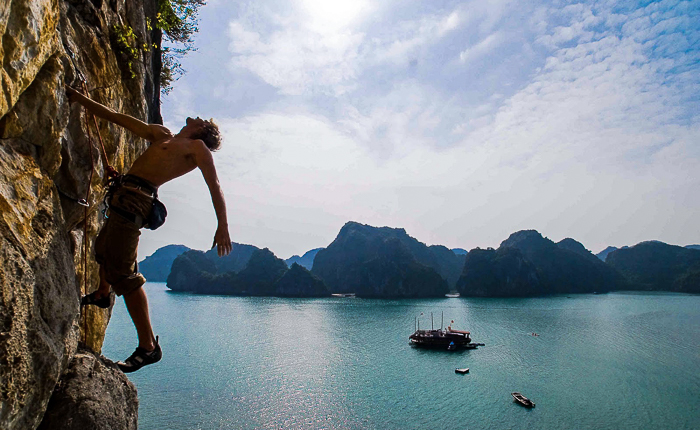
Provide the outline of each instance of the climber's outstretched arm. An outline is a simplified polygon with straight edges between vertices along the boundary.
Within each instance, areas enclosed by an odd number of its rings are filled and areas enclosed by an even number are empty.
[[[101,104],[90,99],[72,88],[66,86],[66,94],[71,102],[78,102],[93,114],[123,127],[129,130],[138,136],[151,142],[155,142],[173,134],[164,126],[157,124],[148,124],[134,117],[116,112],[109,108]]]
[[[194,158],[197,166],[201,171],[205,181],[210,191],[211,197],[218,222],[218,226],[215,234],[212,248],[216,246],[219,257],[230,254],[232,246],[229,234],[226,207],[224,195],[219,182],[211,151],[207,147],[201,140],[194,140],[192,145]]]

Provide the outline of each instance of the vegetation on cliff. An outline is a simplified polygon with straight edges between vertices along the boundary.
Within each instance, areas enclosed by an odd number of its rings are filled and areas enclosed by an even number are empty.
[[[632,289],[639,290],[673,291],[677,292],[700,293],[700,250],[671,245],[655,241],[641,243],[629,248],[616,250],[608,255],[606,262],[625,276]]]
[[[358,296],[371,297],[434,297],[443,295],[450,289],[444,277],[453,276],[452,270],[460,271],[463,260],[445,247],[429,247],[406,234],[405,230],[386,227],[379,228],[348,221],[341,229],[335,240],[326,248],[318,252],[315,258],[312,272],[324,281],[335,292],[355,292]],[[440,261],[440,257],[445,255],[444,250],[448,253],[447,261]]]
[[[542,294],[607,292],[613,290],[618,290],[626,287],[625,282],[621,275],[597,258],[580,244],[571,239],[565,240],[561,247],[534,230],[526,230],[514,233],[507,239],[501,243],[500,247],[510,247],[519,249],[523,254],[538,270],[543,286]]]
[[[456,288],[460,295],[470,297],[509,297],[532,296],[542,294],[544,289],[536,267],[524,257],[520,249],[509,247],[502,247],[497,250],[491,249],[473,249],[467,254],[463,273],[457,283]]]
[[[534,230],[524,230],[513,234],[501,244],[498,250],[473,250],[468,253],[463,272],[458,285],[458,291],[464,296],[528,296],[567,293],[582,293],[603,292],[625,288],[626,283],[622,276],[594,255],[578,242],[569,238],[563,240],[556,244]]]
[[[172,89],[172,83],[185,73],[180,61],[183,56],[196,49],[193,44],[193,35],[198,32],[198,16],[199,8],[205,4],[205,0],[158,0],[158,12],[154,21],[150,25],[162,31],[166,43],[162,46],[155,46],[160,50],[162,63],[160,78],[161,90],[164,94],[168,94]]]
[[[202,294],[306,297],[329,296],[330,292],[323,282],[314,276],[306,269],[294,263],[290,270],[284,260],[277,258],[268,248],[260,249],[247,245],[234,244],[232,254],[239,254],[224,264],[217,266],[208,253],[193,250],[183,253],[174,260],[167,282],[167,287],[174,291]],[[245,260],[242,256],[251,251],[243,266],[239,266]]]
[[[319,297],[328,296],[330,292],[327,286],[307,269],[299,264],[293,262],[290,268],[280,279],[275,287],[276,295],[283,297]]]

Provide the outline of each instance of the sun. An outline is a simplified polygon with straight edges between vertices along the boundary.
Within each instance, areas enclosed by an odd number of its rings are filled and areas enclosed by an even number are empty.
[[[311,26],[315,29],[323,33],[340,31],[346,29],[356,22],[361,15],[369,9],[369,2],[362,0],[301,0],[300,4],[309,16],[311,20]]]

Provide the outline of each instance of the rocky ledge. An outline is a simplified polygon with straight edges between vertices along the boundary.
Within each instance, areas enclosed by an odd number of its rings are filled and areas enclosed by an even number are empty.
[[[112,429],[129,430],[137,428],[138,410],[137,391],[135,387],[113,362],[84,349],[79,349],[62,378],[60,383],[56,385],[43,420],[37,430],[77,430]]]

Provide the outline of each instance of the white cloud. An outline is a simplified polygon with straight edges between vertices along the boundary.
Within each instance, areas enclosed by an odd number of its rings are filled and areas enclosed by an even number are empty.
[[[563,20],[569,25],[562,25],[556,26],[548,33],[540,36],[536,41],[552,48],[557,48],[567,43],[577,40],[577,41],[586,42],[592,40],[595,34],[593,29],[603,21],[601,17],[595,15],[590,6],[582,4],[569,5],[560,10],[551,10],[548,18],[550,21],[557,20]]]
[[[272,16],[267,18],[273,21],[275,30],[265,34],[251,30],[252,24],[262,18],[243,17],[230,23],[229,34],[231,41],[229,49],[233,55],[232,66],[248,69],[287,95],[305,95],[317,93],[339,96],[357,88],[359,75],[369,69],[389,64],[405,66],[416,56],[463,24],[459,11],[455,10],[445,14],[434,15],[401,22],[381,30],[369,39],[363,31],[358,31],[347,25],[361,16],[367,16],[368,5],[364,3],[345,3],[339,4],[309,0],[302,3],[304,13],[297,11],[286,17]],[[343,9],[342,5],[348,6],[348,12]],[[328,25],[320,25],[320,20]]]
[[[462,20],[458,11],[454,11],[441,21],[438,28],[438,33],[440,37],[445,36],[449,32],[457,28],[460,24]]]
[[[460,62],[464,63],[473,61],[484,55],[486,55],[498,47],[502,40],[500,33],[493,33],[474,45],[459,53],[459,58]]]
[[[368,59],[369,66],[388,62],[401,65],[407,64],[409,60],[423,49],[427,49],[462,24],[459,12],[455,10],[446,15],[438,15],[423,17],[419,19],[399,23],[382,32],[381,37],[373,39],[373,46],[369,46]]]
[[[232,65],[250,70],[269,84],[279,89],[283,95],[300,95],[312,92],[327,93],[331,95],[339,95],[347,91],[353,83],[358,47],[363,38],[363,34],[337,33],[322,38],[316,33],[303,28],[294,28],[268,35],[265,42],[259,33],[247,30],[240,22],[232,22],[228,30],[232,40],[230,50],[234,54]]]
[[[286,17],[273,16],[267,25],[241,15],[230,25],[232,65],[250,71],[289,97],[262,112],[224,121],[225,148],[216,158],[229,202],[233,240],[269,247],[282,258],[330,243],[344,221],[354,220],[375,225],[403,227],[420,240],[454,247],[495,246],[515,229],[536,228],[553,239],[574,236],[595,252],[609,244],[622,245],[653,238],[681,244],[700,241],[695,219],[700,210],[700,201],[694,197],[700,184],[700,104],[698,11],[683,3],[656,2],[642,9],[612,13],[606,4],[578,4],[559,10],[500,2],[472,2],[457,8],[431,9],[430,13],[407,13],[393,21],[381,15],[372,26],[356,24],[366,18],[362,10],[332,31]],[[172,215],[159,244],[179,242],[202,248],[213,233],[214,216],[206,189],[199,175],[190,175],[161,195],[172,193]],[[202,220],[202,226],[184,220]]]

